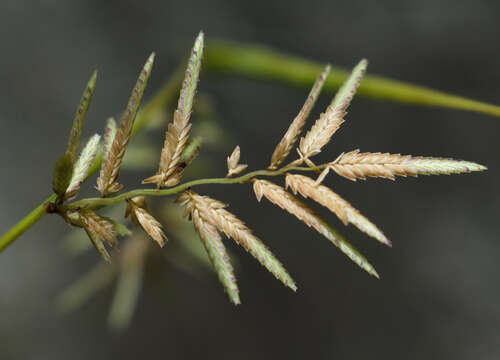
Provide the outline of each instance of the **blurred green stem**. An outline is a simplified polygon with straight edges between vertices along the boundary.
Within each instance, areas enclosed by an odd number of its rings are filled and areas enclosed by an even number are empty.
[[[234,43],[223,41],[210,41],[207,46],[204,64],[206,70],[234,76],[241,76],[253,79],[271,80],[289,85],[310,88],[319,74],[326,65],[285,54],[260,45]],[[477,112],[500,117],[500,107],[435,90],[373,75],[365,75],[356,95],[373,98],[420,105],[450,108]],[[323,91],[335,92],[351,72],[338,67],[332,66],[330,74],[323,87]]]
[[[69,313],[87,302],[89,298],[93,296],[97,291],[103,289],[115,279],[119,270],[119,263],[117,262],[108,263],[100,262],[80,279],[71,285],[61,294],[57,300],[57,309],[63,313]]]
[[[323,68],[322,64],[283,54],[258,45],[239,44],[220,41],[211,41],[205,51],[204,68],[208,71],[265,80],[272,80],[291,85],[303,87],[310,87]],[[473,111],[496,116],[500,116],[500,107],[485,103],[476,101],[430,89],[384,78],[378,76],[366,75],[358,91],[358,95],[374,98],[428,106],[435,106]],[[169,103],[175,100],[182,80],[183,69],[178,69],[169,81],[149,103],[145,105],[137,116],[133,130],[133,135],[143,129],[151,119],[164,109]],[[46,214],[46,204],[55,200],[55,195],[52,195],[0,238],[0,253]],[[324,90],[332,92],[339,88],[348,75],[348,71],[333,66],[331,73],[324,86]],[[173,189],[181,190],[178,187],[166,190],[136,190],[108,199],[97,199],[104,203],[113,199],[123,199],[140,194],[157,196],[175,193]],[[180,185],[183,189],[201,183],[235,183],[237,179],[204,179]],[[90,171],[89,176],[96,172],[99,168],[102,158],[102,153],[96,160]],[[68,208],[73,208],[76,203],[71,204]],[[98,204],[97,200],[92,203]]]

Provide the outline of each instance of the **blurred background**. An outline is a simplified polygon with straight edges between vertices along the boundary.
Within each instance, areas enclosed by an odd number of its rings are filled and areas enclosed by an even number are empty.
[[[0,359],[128,359],[158,357],[176,359],[218,358],[359,359],[363,358],[414,359],[497,359],[500,352],[499,222],[500,196],[496,185],[500,179],[498,152],[499,119],[475,113],[382,102],[357,97],[351,107],[346,122],[321,157],[325,161],[352,149],[467,159],[489,166],[488,172],[465,175],[351,182],[331,175],[325,182],[372,220],[393,240],[393,249],[385,248],[352,227],[344,227],[333,215],[321,212],[367,256],[383,278],[379,282],[359,269],[325,239],[268,202],[257,203],[249,185],[201,187],[199,191],[231,204],[230,209],[247,223],[285,265],[300,287],[296,294],[286,289],[241,249],[226,241],[234,259],[243,305],[233,307],[216,278],[206,269],[197,277],[167,263],[148,266],[136,310],[130,326],[119,334],[111,332],[106,324],[115,284],[109,285],[74,312],[61,316],[55,304],[58,295],[101,260],[95,250],[76,258],[68,253],[62,239],[71,231],[59,217],[46,217],[0,255]],[[458,2],[449,0],[393,1],[194,1],[2,1],[0,5],[0,114],[1,130],[0,227],[2,233],[51,193],[52,164],[64,150],[79,97],[93,69],[99,68],[98,85],[85,127],[86,136],[102,131],[106,117],[122,112],[141,66],[153,49],[158,55],[146,97],[152,96],[184,60],[198,31],[203,28],[207,37],[263,44],[297,56],[350,68],[364,56],[370,60],[369,73],[387,76],[499,105],[500,2],[482,0]],[[242,150],[242,161],[254,169],[265,167],[277,142],[303,103],[309,90],[233,77],[203,73],[199,93],[216,124],[227,131],[224,140],[207,148],[203,156],[209,176],[225,175],[225,158],[238,143]],[[125,187],[132,188],[156,168],[155,164],[147,171],[123,171]],[[148,133],[149,144],[160,147],[164,135],[162,130]],[[311,123],[332,97],[323,93],[311,117]],[[163,251],[166,256],[179,240],[173,236]],[[86,184],[87,194],[93,194],[93,181]]]

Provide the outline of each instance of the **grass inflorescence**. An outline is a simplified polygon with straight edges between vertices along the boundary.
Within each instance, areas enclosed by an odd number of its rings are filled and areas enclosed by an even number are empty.
[[[228,210],[228,205],[214,198],[195,192],[192,188],[205,184],[235,184],[252,183],[257,200],[266,199],[322,235],[358,266],[378,279],[379,274],[365,256],[315,210],[315,203],[327,208],[345,225],[351,224],[386,246],[393,244],[378,227],[350,203],[322,182],[330,172],[353,181],[375,177],[394,180],[398,176],[454,174],[486,170],[484,166],[471,162],[438,157],[428,157],[372,152],[348,151],[323,164],[316,164],[312,161],[330,142],[336,132],[346,120],[347,110],[357,90],[361,86],[368,63],[364,58],[356,65],[326,109],[301,137],[312,109],[330,73],[329,65],[320,72],[304,104],[270,155],[271,160],[267,169],[246,172],[248,165],[240,163],[241,149],[237,145],[227,159],[227,175],[219,178],[201,178],[182,183],[183,174],[200,152],[203,139],[191,136],[192,118],[204,52],[204,34],[200,32],[191,51],[180,90],[177,105],[166,131],[157,171],[141,183],[155,185],[154,189],[139,188],[116,194],[125,187],[118,180],[127,148],[134,132],[134,125],[154,62],[154,52],[147,60],[137,80],[119,125],[111,118],[107,120],[104,135],[93,135],[78,154],[79,144],[84,122],[96,84],[97,72],[93,74],[82,96],[71,131],[66,152],[56,163],[53,179],[54,194],[40,211],[60,214],[70,226],[83,229],[94,246],[106,262],[113,262],[114,255],[108,250],[119,246],[119,237],[130,237],[128,243],[141,242],[141,246],[124,245],[119,266],[113,267],[113,275],[121,271],[119,293],[130,291],[136,297],[144,262],[148,254],[148,245],[144,245],[148,236],[160,247],[166,246],[169,226],[162,226],[162,216],[155,216],[145,201],[150,196],[175,196],[175,202],[169,203],[169,207],[183,209],[184,215],[196,232],[209,261],[233,304],[242,303],[229,252],[225,247],[222,235],[232,239],[241,246],[283,284],[296,292],[297,285],[280,261],[240,218]],[[100,163],[100,170],[96,185],[101,197],[74,200],[85,180]],[[108,207],[120,203],[125,204],[125,217],[142,230],[131,233],[116,217],[102,214]],[[113,311],[110,320],[115,325],[123,322],[123,311]],[[264,177],[281,177],[287,185],[283,187]],[[116,298],[117,309],[131,307],[133,302],[122,303]],[[284,165],[294,148],[297,158]],[[304,171],[317,176],[305,176]],[[178,222],[185,221],[179,215]]]

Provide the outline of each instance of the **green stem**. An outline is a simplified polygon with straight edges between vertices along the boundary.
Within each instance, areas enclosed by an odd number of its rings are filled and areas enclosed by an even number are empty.
[[[177,194],[192,187],[207,184],[234,184],[247,182],[258,176],[277,176],[289,171],[316,171],[324,166],[319,166],[315,168],[309,167],[303,167],[287,166],[275,171],[265,170],[260,170],[251,172],[236,178],[214,178],[200,179],[187,182],[178,186],[163,190],[153,189],[140,189],[132,190],[110,198],[89,198],[76,201],[61,208],[63,212],[66,210],[73,211],[82,208],[94,210],[110,205],[116,204],[137,196],[165,196]]]
[[[0,253],[13,242],[21,235],[27,230],[31,227],[37,222],[46,214],[47,214],[46,207],[47,204],[56,200],[57,196],[55,193],[46,200],[38,206],[0,238]]]
[[[292,56],[258,45],[232,43],[224,41],[210,41],[207,46],[204,63],[205,69],[222,74],[236,75],[253,79],[270,80],[300,87],[311,87],[318,75],[324,68],[324,64],[319,63]],[[385,78],[379,76],[365,75],[356,95],[399,102],[458,109],[478,112],[495,116],[500,116],[500,107],[431,89]],[[344,69],[332,66],[330,74],[323,87],[324,91],[335,92],[351,72]]]

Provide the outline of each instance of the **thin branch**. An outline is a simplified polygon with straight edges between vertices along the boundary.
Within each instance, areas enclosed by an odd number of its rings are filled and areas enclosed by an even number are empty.
[[[212,178],[200,179],[187,182],[174,187],[162,190],[154,189],[138,189],[129,191],[113,197],[105,198],[89,198],[80,200],[61,207],[61,211],[72,211],[84,208],[90,210],[95,210],[106,206],[115,204],[137,196],[165,196],[177,194],[192,187],[207,184],[235,184],[248,182],[258,176],[278,176],[283,174],[288,171],[316,171],[326,165],[322,165],[314,168],[304,167],[285,167],[275,171],[263,170],[257,170],[235,178]]]

